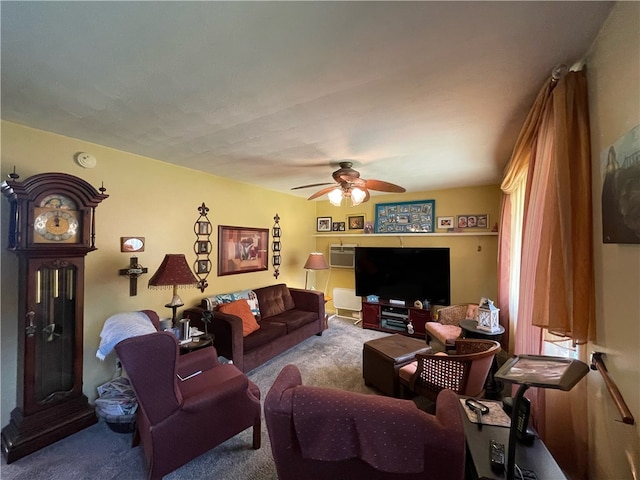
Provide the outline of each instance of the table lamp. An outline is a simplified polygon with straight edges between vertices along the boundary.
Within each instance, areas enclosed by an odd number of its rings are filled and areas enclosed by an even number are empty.
[[[172,322],[173,326],[177,326],[177,321],[176,312],[177,308],[183,306],[184,303],[177,293],[177,287],[196,287],[198,284],[198,280],[192,272],[183,254],[166,254],[164,259],[159,267],[148,283],[149,288],[165,289],[169,288],[173,288],[173,296],[171,301],[164,306],[172,309]]]
[[[307,289],[308,283],[308,274],[310,270],[321,270],[330,269],[324,257],[323,253],[317,252],[311,252],[303,268],[306,270],[305,285],[305,289]]]
[[[515,480],[515,472],[517,467],[515,461],[515,455],[518,432],[525,432],[527,427],[526,422],[527,416],[521,417],[524,393],[530,387],[558,389],[565,391],[571,390],[589,371],[589,367],[582,361],[561,357],[533,355],[517,355],[506,362],[494,375],[496,379],[521,385],[512,401],[512,409],[506,471],[508,480]]]

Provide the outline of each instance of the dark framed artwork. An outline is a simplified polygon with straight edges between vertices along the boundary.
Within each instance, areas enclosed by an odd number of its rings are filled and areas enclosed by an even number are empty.
[[[435,213],[435,200],[416,201],[376,204],[375,209],[375,220],[374,233],[430,233],[434,231]]]
[[[200,274],[208,273],[210,269],[209,263],[210,264],[209,260],[198,260],[197,263],[197,273]]]
[[[317,231],[320,232],[331,232],[332,230],[332,217],[317,217]]]
[[[356,215],[349,215],[347,218],[348,229],[353,230],[359,230],[364,229],[365,220],[365,216],[363,214],[360,214]]]
[[[259,228],[227,226],[219,225],[218,230],[218,276],[237,274],[267,270],[268,264],[269,228]]]
[[[209,246],[210,242],[208,241],[198,241],[197,244],[198,253],[201,254],[205,254],[209,253]]]
[[[602,151],[600,155],[600,162],[602,181],[601,203],[602,209],[602,243],[640,244],[640,124],[630,130],[615,142]]]
[[[210,228],[211,228],[211,224],[207,221],[198,221],[197,224],[197,232],[195,232],[199,235],[207,235],[211,233]]]

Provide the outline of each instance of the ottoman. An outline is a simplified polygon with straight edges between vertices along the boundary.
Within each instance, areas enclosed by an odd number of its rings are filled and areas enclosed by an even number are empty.
[[[400,397],[400,386],[398,378],[398,370],[403,366],[415,360],[416,353],[428,353],[431,349],[424,340],[413,338],[399,334],[395,334],[365,342],[363,346],[363,376],[365,385],[375,387],[387,396]]]

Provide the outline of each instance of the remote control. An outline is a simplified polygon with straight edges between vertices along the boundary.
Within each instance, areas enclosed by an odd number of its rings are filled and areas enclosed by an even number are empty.
[[[492,469],[497,472],[503,472],[505,465],[505,449],[504,444],[496,442],[495,440],[490,440],[490,464]]]

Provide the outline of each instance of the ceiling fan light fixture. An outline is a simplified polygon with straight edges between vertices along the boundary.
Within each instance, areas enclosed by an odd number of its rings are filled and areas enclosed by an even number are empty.
[[[350,193],[351,198],[352,202],[352,206],[356,206],[362,203],[364,200],[366,196],[366,192],[357,187],[352,187]]]
[[[335,206],[340,206],[342,201],[343,195],[342,189],[339,187],[334,189],[328,193],[328,197],[331,204]]]

